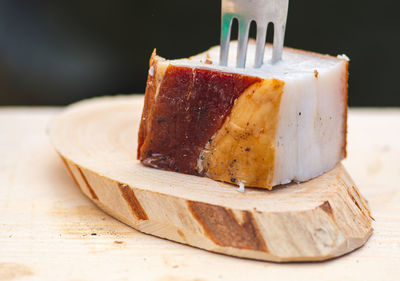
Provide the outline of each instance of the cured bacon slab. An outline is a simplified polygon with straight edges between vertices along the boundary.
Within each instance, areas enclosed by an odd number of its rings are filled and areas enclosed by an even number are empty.
[[[206,177],[238,185],[271,189],[274,186],[288,183],[292,181],[302,182],[320,175],[334,168],[346,155],[347,92],[348,62],[346,58],[323,55],[293,49],[285,48],[282,62],[273,65],[266,63],[260,70],[249,67],[245,69],[238,69],[234,67],[236,43],[232,43],[228,67],[218,66],[219,47],[214,47],[202,54],[186,59],[167,61],[154,53],[151,58],[145,100],[139,133],[138,158],[145,165],[155,168]],[[255,47],[254,43],[249,43],[248,66],[254,59]],[[266,61],[271,55],[271,46],[266,47]]]

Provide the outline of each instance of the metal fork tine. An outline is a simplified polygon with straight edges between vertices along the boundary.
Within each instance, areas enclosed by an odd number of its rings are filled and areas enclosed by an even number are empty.
[[[240,19],[239,22],[239,29],[238,44],[237,63],[237,67],[240,68],[244,68],[246,63],[247,48],[248,44],[249,30],[251,21],[250,20],[246,20]]]
[[[275,63],[281,59],[282,55],[284,40],[285,28],[285,24],[278,24],[274,23],[274,34],[272,62],[273,63]]]
[[[261,67],[263,63],[268,25],[269,21],[274,22],[274,38],[272,63],[276,63],[281,59],[284,40],[286,22],[288,11],[289,0],[222,0],[222,19],[221,38],[220,61],[220,65],[226,66],[228,62],[229,54],[228,56],[232,22],[233,18],[238,19],[239,23],[238,49],[237,56],[237,67],[242,68],[246,67],[246,60],[249,32],[251,22],[255,21],[257,25],[257,32],[256,55],[254,65],[255,69]]]
[[[263,63],[264,59],[265,48],[267,32],[268,24],[264,26],[257,23],[256,46],[256,51],[254,67],[257,68],[261,67]]]
[[[220,61],[220,65],[223,66],[227,66],[229,50],[229,44],[231,36],[231,30],[232,22],[234,17],[231,15],[223,14],[222,17],[222,21],[221,26],[222,24],[221,31],[221,42]]]

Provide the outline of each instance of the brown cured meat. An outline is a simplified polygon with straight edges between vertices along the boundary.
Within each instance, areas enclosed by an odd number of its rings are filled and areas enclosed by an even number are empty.
[[[197,167],[200,153],[222,125],[230,113],[235,101],[248,87],[261,80],[260,78],[208,70],[185,67],[178,67],[169,65],[166,70],[159,88],[154,86],[157,73],[150,74],[146,91],[146,103],[140,128],[139,137],[138,159],[144,164],[151,167],[195,175],[199,174]],[[158,101],[151,106],[147,104],[154,99],[155,94]],[[151,64],[157,59],[153,56]]]
[[[241,186],[268,188],[293,181],[302,182],[318,176],[332,169],[346,156],[347,93],[348,61],[345,57],[334,57],[289,48],[285,48],[283,60],[275,64],[266,63],[259,69],[250,68],[238,69],[234,67],[234,57],[230,56],[227,68],[218,66],[219,46],[199,55],[186,59],[168,61],[153,54],[151,59],[144,106],[139,134],[138,158],[145,165],[155,168],[208,177],[215,180],[226,182]],[[256,49],[254,42],[250,42],[248,56],[251,61]],[[272,47],[267,45],[265,61],[272,54]],[[231,48],[233,53],[238,44],[232,43]]]

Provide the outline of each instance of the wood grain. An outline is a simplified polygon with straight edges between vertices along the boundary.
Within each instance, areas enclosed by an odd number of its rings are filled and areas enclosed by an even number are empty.
[[[199,202],[189,202],[189,209],[198,222],[202,225],[205,233],[214,243],[220,246],[252,250],[256,251],[269,252],[262,236],[259,232],[258,227],[251,212],[247,211],[241,211],[242,219],[242,223],[238,222],[233,212],[222,207]]]
[[[132,118],[132,112],[141,111],[142,104],[137,99],[127,98],[101,98],[82,102],[70,107],[51,123],[50,135],[53,143],[82,190],[94,203],[116,218],[140,231],[215,252],[241,257],[281,262],[288,261],[306,261],[325,260],[345,254],[363,245],[372,233],[371,218],[367,204],[341,164],[331,171],[306,183],[282,186],[271,192],[249,188],[245,193],[238,192],[235,186],[199,177],[154,169],[142,166],[134,156],[139,118]]]
[[[128,185],[119,183],[118,185],[122,195],[125,200],[130,206],[133,213],[134,213],[138,220],[148,220],[148,217],[145,211],[136,197],[133,191]]]
[[[320,263],[302,263],[278,264],[241,259],[211,253],[141,233],[110,217],[100,210],[79,191],[61,160],[50,144],[46,132],[49,121],[62,109],[45,107],[47,108],[0,108],[0,280],[55,280],[65,281],[112,280],[148,280],[152,281],[169,280],[187,281],[248,280],[260,281],[265,279],[311,281],[361,280],[368,281],[383,280],[396,281],[400,275],[400,164],[400,109],[351,109],[349,113],[349,155],[344,164],[354,179],[361,192],[367,199],[375,220],[374,233],[364,247],[340,258]],[[141,112],[132,112],[132,118],[140,116]],[[329,210],[326,203],[320,208]]]

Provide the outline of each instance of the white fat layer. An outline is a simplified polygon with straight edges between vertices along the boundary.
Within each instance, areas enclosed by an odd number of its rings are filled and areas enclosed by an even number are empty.
[[[344,131],[346,103],[343,93],[344,89],[346,65],[342,63],[332,67],[315,77],[311,75],[304,76],[302,79],[287,81],[282,98],[277,133],[275,171],[273,185],[283,184],[293,181],[304,181],[322,174],[333,168],[343,157]]]
[[[321,75],[333,67],[344,63],[347,59],[341,58],[341,59],[329,56],[318,55],[311,53],[296,50],[289,48],[285,48],[282,56],[282,60],[275,64],[271,64],[270,59],[272,56],[272,49],[270,45],[266,45],[264,64],[262,67],[257,69],[253,67],[255,55],[255,44],[250,43],[248,46],[247,59],[247,67],[243,69],[235,68],[236,62],[237,42],[230,43],[230,50],[228,58],[228,67],[223,67],[219,65],[219,54],[220,50],[219,46],[213,48],[201,54],[194,56],[189,59],[184,59],[168,61],[166,63],[178,66],[194,67],[198,68],[215,70],[225,72],[235,73],[264,78],[273,78],[285,81],[301,79],[309,74],[313,74],[316,69]],[[205,64],[206,59],[213,64]]]
[[[294,181],[299,182],[308,180],[332,169],[343,157],[343,146],[345,138],[344,131],[344,123],[346,104],[344,93],[346,66],[347,57],[338,58],[288,49],[284,49],[282,61],[273,65],[268,62],[272,54],[271,46],[266,46],[265,59],[266,63],[259,69],[248,67],[244,69],[235,68],[237,42],[232,42],[230,47],[231,51],[229,55],[228,67],[222,67],[218,65],[219,47],[215,47],[204,53],[188,59],[165,61],[165,63],[180,66],[193,67],[247,75],[263,78],[272,78],[279,79],[285,82],[284,90],[281,102],[277,132],[275,166],[273,185],[284,184]],[[255,44],[249,44],[248,49],[247,65],[250,66],[254,60]],[[212,64],[203,64],[206,59],[213,62]]]

